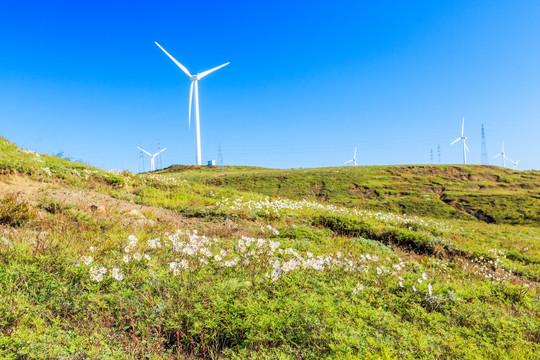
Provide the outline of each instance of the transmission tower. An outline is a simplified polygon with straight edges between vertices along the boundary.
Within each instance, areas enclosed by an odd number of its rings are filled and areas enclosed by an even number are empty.
[[[218,152],[218,170],[222,170],[224,169],[223,158],[222,147],[223,146],[219,145]]]
[[[438,163],[440,166],[441,162],[441,157],[440,144],[438,144]]]
[[[159,157],[158,160],[159,164],[159,168],[157,169],[162,169],[162,162],[161,153],[159,153]],[[161,151],[160,142],[158,139],[157,147],[157,151],[159,152]]]
[[[144,163],[144,155],[142,151],[140,151],[139,162],[139,172],[145,172]]]
[[[486,144],[485,137],[485,133],[483,123],[481,129],[481,133],[482,145],[481,143],[482,148],[481,161],[482,165],[488,165],[487,149]]]
[[[432,165],[433,163],[433,148],[431,148],[430,151],[430,161]]]

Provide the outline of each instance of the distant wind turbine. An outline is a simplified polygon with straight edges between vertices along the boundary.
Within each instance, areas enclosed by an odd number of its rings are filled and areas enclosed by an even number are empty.
[[[187,68],[180,63],[174,58],[162,47],[156,42],[155,43],[177,66],[190,78],[191,82],[190,91],[189,108],[189,112],[188,123],[190,128],[191,110],[192,103],[193,97],[193,93],[195,93],[195,107],[196,129],[196,161],[197,165],[202,165],[201,158],[200,128],[199,107],[198,85],[198,81],[204,77],[217,70],[229,64],[229,62],[226,63],[206,71],[193,75],[189,72]]]
[[[344,164],[348,164],[349,163],[354,162],[354,166],[357,166],[357,160],[356,156],[357,152],[357,147],[355,147],[355,149],[353,159],[350,160],[344,163]]]
[[[518,170],[517,167],[520,161],[520,160],[515,161],[515,162],[510,158],[508,159],[512,162],[513,166],[513,170]]]
[[[502,148],[501,153],[499,153],[492,158],[496,158],[500,156],[502,159],[502,166],[505,167],[505,160],[507,160],[512,161],[505,155],[504,148],[504,140],[502,143]]]
[[[168,148],[165,148],[161,150],[154,154],[153,155],[148,152],[140,147],[137,147],[137,148],[151,157],[151,171],[154,171],[155,169],[155,157],[159,154],[167,149]]]
[[[464,119],[463,117],[462,123],[462,127],[461,136],[459,137],[450,144],[451,145],[452,145],[461,140],[462,142],[463,140],[463,158],[464,164],[467,164],[466,153],[468,151],[470,152],[466,144],[466,140],[467,138],[468,137],[464,136]]]

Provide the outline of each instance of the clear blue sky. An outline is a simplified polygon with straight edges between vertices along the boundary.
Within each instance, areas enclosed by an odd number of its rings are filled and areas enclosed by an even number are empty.
[[[45,153],[60,153],[101,168],[139,170],[139,145],[153,153],[159,140],[168,150],[163,153],[163,165],[195,163],[195,132],[187,129],[189,80],[153,42],[158,42],[194,74],[229,61],[230,65],[200,80],[202,160],[217,159],[218,145],[222,145],[224,163],[286,168],[295,167],[339,166],[353,157],[354,146],[358,146],[358,164],[407,164],[430,163],[430,148],[437,163],[437,144],[441,146],[442,163],[462,163],[461,146],[448,144],[460,135],[461,120],[464,115],[471,163],[481,163],[481,123],[485,126],[490,164],[505,140],[507,155],[520,162],[520,169],[540,169],[540,2],[534,1],[244,1],[172,1],[168,2],[98,1],[43,1],[4,1],[0,7],[0,135],[19,145]]]

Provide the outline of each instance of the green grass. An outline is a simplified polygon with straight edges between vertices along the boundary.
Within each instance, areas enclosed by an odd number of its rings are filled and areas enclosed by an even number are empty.
[[[50,183],[61,182],[66,185],[70,185],[82,188],[91,188],[103,186],[110,187],[120,187],[130,180],[129,173],[120,174],[99,170],[90,166],[81,163],[73,162],[65,158],[45,154],[41,154],[28,150],[20,148],[1,137],[0,138],[0,175],[24,174],[41,181]]]
[[[0,138],[0,167],[5,176],[31,176],[48,185],[69,190],[102,192],[120,200],[177,211],[187,229],[212,238],[204,247],[213,252],[206,265],[196,256],[174,251],[170,237],[178,229],[149,210],[144,212],[154,223],[136,226],[121,212],[110,208],[106,213],[90,212],[79,206],[44,197],[22,201],[15,194],[3,201],[9,221],[0,223],[0,357],[8,359],[68,358],[123,359],[204,358],[267,359],[534,359],[540,351],[540,291],[540,229],[534,208],[538,205],[538,172],[516,172],[492,167],[416,166],[282,170],[236,167],[219,172],[211,168],[182,167],[169,174],[110,173],[59,158],[29,153]],[[303,268],[281,274],[275,282],[265,275],[273,271],[275,261],[310,260],[310,253],[328,260],[323,269]],[[238,247],[242,236],[255,238],[249,248],[257,252],[256,239],[280,242],[279,250],[249,256]],[[102,283],[90,280],[91,266],[108,268]],[[186,260],[190,266],[175,275],[170,270],[170,263]],[[122,261],[125,254],[148,254],[152,259]],[[128,253],[124,250],[132,233],[140,240]],[[120,282],[111,277],[112,268],[117,266],[125,277]],[[494,221],[468,213],[472,205]],[[161,248],[148,248],[147,240],[160,238]],[[177,235],[176,243],[191,241],[186,233]],[[81,256],[93,256],[92,264],[85,265]],[[214,259],[221,249],[228,251],[221,260]],[[224,261],[243,260],[230,268]],[[358,283],[365,287],[355,293]]]
[[[352,207],[441,218],[479,219],[491,223],[500,223],[540,225],[540,214],[537,210],[540,206],[540,173],[536,171],[516,171],[490,166],[419,165],[417,166],[371,166],[286,170],[228,167],[223,171],[213,168],[180,171],[176,168],[165,170],[161,173],[169,173],[173,176],[213,186],[251,192],[274,197],[279,196],[292,199],[309,199]]]

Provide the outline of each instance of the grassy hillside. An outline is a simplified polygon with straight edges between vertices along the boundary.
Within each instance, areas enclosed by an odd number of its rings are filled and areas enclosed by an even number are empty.
[[[284,170],[232,167],[219,172],[214,168],[196,170],[177,168],[166,169],[161,173],[171,173],[176,176],[210,185],[258,193],[274,197],[282,196],[293,199],[310,199],[327,203],[359,208],[442,218],[478,219],[490,223],[529,224],[540,226],[540,171],[516,171],[490,166],[417,165],[419,166],[374,166]]]
[[[540,229],[534,207],[538,208],[538,173],[509,171],[490,167],[385,167],[281,170],[235,167],[219,173],[214,169],[190,167],[175,168],[172,174],[111,173],[51,156],[34,154],[0,138],[0,358],[13,359],[164,359],[202,358],[217,359],[405,359],[534,359],[540,351],[540,291]],[[459,207],[467,204],[493,218],[493,222],[482,219]],[[428,191],[437,181],[445,189],[440,193]]]

